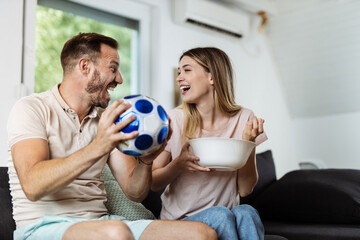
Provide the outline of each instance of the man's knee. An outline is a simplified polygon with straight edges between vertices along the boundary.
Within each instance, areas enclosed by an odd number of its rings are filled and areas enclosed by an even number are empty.
[[[196,224],[200,225],[197,227],[198,232],[197,230],[196,232],[193,239],[202,240],[216,240],[218,239],[217,234],[215,230],[209,226],[203,223],[199,222]]]
[[[99,221],[86,221],[77,223],[68,228],[64,234],[62,240],[79,239],[93,239],[124,240],[133,240],[134,238],[131,231],[127,225],[123,222],[119,220],[101,220]]]
[[[121,221],[119,220],[109,220],[108,219],[107,224],[105,224],[102,230],[103,230],[103,233],[104,239],[115,240],[133,240],[134,238],[131,231],[127,225]]]
[[[212,228],[208,226],[207,227],[206,225],[207,229],[205,233],[204,240],[216,240],[218,239],[216,231]]]

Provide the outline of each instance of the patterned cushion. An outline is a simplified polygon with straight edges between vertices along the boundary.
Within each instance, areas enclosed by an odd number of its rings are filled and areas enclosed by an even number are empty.
[[[106,165],[102,174],[102,178],[104,181],[105,188],[107,193],[107,197],[108,201],[104,203],[108,210],[109,214],[115,215],[119,215],[124,217],[128,220],[153,219],[155,219],[154,215],[140,203],[135,202],[127,198],[126,196],[112,174],[110,169],[106,163]]]

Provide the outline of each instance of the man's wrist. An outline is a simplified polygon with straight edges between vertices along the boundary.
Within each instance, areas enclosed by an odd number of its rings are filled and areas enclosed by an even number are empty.
[[[152,166],[153,165],[153,161],[150,162],[152,163],[148,163],[144,161],[139,157],[141,156],[135,156],[135,158],[139,164],[147,165],[148,166]]]
[[[90,144],[85,147],[88,150],[85,152],[91,152],[92,157],[98,159],[99,159],[107,154],[106,150],[105,152],[100,146],[99,148],[99,144],[95,142],[95,140],[90,143]]]

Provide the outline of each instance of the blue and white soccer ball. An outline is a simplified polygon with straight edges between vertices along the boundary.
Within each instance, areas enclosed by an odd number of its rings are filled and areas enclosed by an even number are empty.
[[[169,123],[167,114],[163,107],[155,100],[146,96],[140,95],[132,95],[123,98],[124,102],[129,102],[132,106],[127,111],[120,115],[115,124],[136,114],[136,119],[126,127],[120,131],[124,133],[129,133],[137,130],[140,134],[134,139],[121,142],[117,147],[122,152],[128,155],[137,156],[145,156],[154,152],[160,148],[167,137],[168,133],[168,127]]]

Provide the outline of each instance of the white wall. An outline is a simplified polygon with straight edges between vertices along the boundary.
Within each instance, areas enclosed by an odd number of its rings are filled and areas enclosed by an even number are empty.
[[[256,115],[265,118],[265,131],[270,139],[258,148],[258,152],[271,149],[275,159],[278,177],[291,170],[298,168],[293,156],[292,124],[284,98],[283,91],[280,84],[277,70],[272,57],[271,49],[268,44],[266,35],[257,33],[253,27],[250,35],[243,39],[237,39],[209,30],[198,27],[190,27],[176,24],[172,21],[171,12],[171,0],[140,0],[136,2],[151,6],[152,23],[151,28],[151,77],[150,92],[152,96],[162,103],[166,109],[171,109],[173,105],[173,69],[178,66],[178,59],[182,52],[190,48],[201,46],[215,46],[224,50],[232,60],[237,79],[236,84],[236,98],[238,103],[253,110]],[[10,70],[11,67],[19,67],[19,63],[15,64],[9,60],[0,65],[2,72],[6,73],[3,77],[3,90],[7,95],[0,95],[3,101],[15,98],[8,90],[14,82],[19,82],[19,77],[12,74],[18,70]],[[13,39],[20,39],[19,35],[21,24],[15,24],[8,39],[0,39],[1,53],[21,52],[21,47]],[[21,8],[20,4],[13,3],[21,0],[14,0],[1,3],[1,9],[6,9],[6,14],[0,14],[0,22],[9,22],[9,18],[13,19],[19,12]],[[10,105],[14,103],[14,99],[9,103],[2,119],[1,139],[6,143],[6,135],[5,124]],[[6,147],[2,143],[0,165],[6,165]],[[8,32],[6,26],[1,25],[0,30]],[[5,57],[2,53],[0,58],[3,62]],[[253,24],[258,21],[252,20]],[[13,77],[13,81],[8,80]]]
[[[300,119],[294,120],[295,134],[297,137],[295,143],[297,147],[295,152],[296,162],[312,160],[320,161],[326,164],[327,167],[332,168],[351,168],[360,169],[360,162],[358,158],[360,155],[360,150],[358,136],[360,136],[360,127],[358,123],[360,122],[360,112],[355,113],[339,114],[330,116],[322,117]]]
[[[360,169],[360,162],[357,158],[360,152],[358,136],[360,132],[360,103],[360,69],[357,64],[360,56],[360,31],[360,22],[359,18],[353,18],[360,9],[360,1],[330,1],[316,0],[308,1],[286,0],[274,0],[279,11],[278,15],[270,18],[268,27],[271,44],[274,50],[276,62],[280,70],[282,83],[286,90],[286,98],[291,107],[291,116],[293,116],[295,156],[296,161],[319,161],[331,168],[353,168]]]
[[[0,82],[1,86],[0,91],[0,104],[1,108],[0,129],[0,166],[6,166],[8,156],[7,149],[7,131],[6,133],[7,117],[12,106],[20,94],[21,68],[22,44],[22,0],[14,0],[10,1],[0,0],[0,30],[1,34],[0,43],[0,71],[1,75]]]

